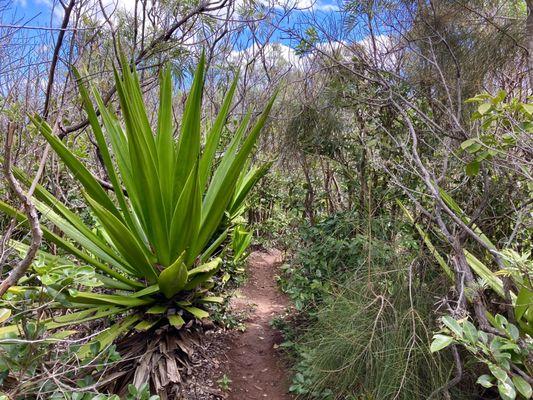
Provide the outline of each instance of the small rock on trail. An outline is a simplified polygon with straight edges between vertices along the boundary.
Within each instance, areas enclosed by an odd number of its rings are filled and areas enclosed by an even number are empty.
[[[288,304],[288,300],[278,289],[275,279],[276,272],[282,261],[282,253],[277,250],[271,250],[267,252],[254,252],[249,256],[248,280],[241,290],[240,295],[232,300],[232,307],[235,311],[247,313],[246,328],[244,332],[235,334],[231,340],[226,369],[231,382],[228,400],[257,400],[261,399],[282,400],[288,400],[293,398],[288,393],[290,375],[284,366],[276,349],[277,345],[281,343],[282,339],[280,332],[270,326],[270,321],[278,314],[282,313]]]

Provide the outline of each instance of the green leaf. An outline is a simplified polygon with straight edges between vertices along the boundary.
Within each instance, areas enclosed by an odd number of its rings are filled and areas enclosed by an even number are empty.
[[[516,391],[513,384],[512,383],[508,378],[506,381],[498,381],[498,389],[499,393],[503,400],[514,400],[516,397]]]
[[[503,298],[505,298],[503,283],[500,278],[499,278],[484,264],[480,261],[472,254],[465,249],[464,250],[467,261],[469,265],[476,274],[480,277],[499,295]],[[515,297],[514,293],[511,293],[511,298]]]
[[[476,382],[478,384],[486,388],[489,388],[493,386],[493,378],[490,376],[486,374],[479,376]]]
[[[97,280],[101,282],[105,287],[109,289],[130,290],[136,287],[124,283],[115,279],[109,277],[101,274],[95,273],[94,275]],[[142,287],[142,284],[139,283],[139,286]]]
[[[408,219],[415,227],[422,238],[425,244],[430,251],[430,252],[434,257],[439,265],[449,278],[453,282],[455,278],[454,274],[444,259],[437,250],[431,241],[427,232],[423,230],[420,224],[416,223],[415,220],[401,201],[397,199],[396,201]]]
[[[45,204],[39,201],[34,199],[35,207],[42,213],[43,217],[50,221],[58,228],[69,238],[105,262],[125,272],[132,272],[131,266],[110,246],[106,243],[92,231],[80,220],[76,217],[68,214],[67,210],[63,210],[63,214],[68,216],[68,221],[57,214],[49,207]],[[56,202],[55,206],[61,211],[64,207]]]
[[[155,325],[161,320],[159,319],[156,319],[152,320],[144,320],[135,325],[134,329],[138,331],[146,331],[153,327]]]
[[[189,277],[193,277],[197,274],[216,271],[222,261],[222,259],[218,257],[213,260],[209,262],[189,270]]]
[[[514,341],[518,341],[520,334],[518,329],[515,325],[511,324],[509,324],[506,330],[510,338]]]
[[[516,300],[516,303],[514,308],[516,320],[521,320],[528,309],[533,306],[533,292],[526,288],[527,287],[522,287],[518,293]]]
[[[172,89],[171,70],[170,66],[166,66],[162,71],[160,77],[160,89],[159,104],[158,125],[156,141],[158,160],[158,171],[160,182],[160,187],[163,192],[163,196],[165,203],[165,208],[168,213],[168,219],[170,220],[174,202],[174,174],[176,163],[176,158],[175,145],[173,137],[174,129],[173,125],[172,102]]]
[[[59,316],[50,319],[45,321],[45,325],[47,329],[54,329],[75,324],[79,324],[97,319],[104,318],[113,315],[125,312],[127,310],[122,307],[99,306],[99,307],[90,308],[85,310]]]
[[[48,330],[56,329],[75,324],[79,325],[85,322],[103,318],[113,315],[124,313],[127,308],[119,307],[98,306],[98,307],[84,310],[76,312],[42,320],[41,322],[45,329]],[[0,327],[0,336],[10,333],[14,333],[23,332],[22,327],[17,324],[12,324],[4,327]]]
[[[248,126],[252,114],[248,112],[240,124],[227,147],[221,160],[214,173],[207,190],[203,205],[205,209],[209,210],[213,203],[217,193],[224,188],[224,181],[231,169],[232,163],[234,162],[237,155],[239,146]],[[231,185],[234,186],[237,181],[237,177]],[[237,172],[242,173],[242,168]],[[232,188],[232,193],[235,188]]]
[[[472,344],[476,344],[478,340],[478,332],[474,325],[469,321],[465,321],[463,324],[464,335],[467,340]]]
[[[126,186],[133,191],[135,200],[132,204],[143,228],[144,232],[155,252],[159,263],[167,267],[170,263],[168,235],[168,219],[159,178],[157,154],[154,136],[151,129],[142,97],[142,93],[136,73],[130,70],[129,62],[122,56],[122,67],[123,79],[120,78],[115,69],[115,80],[124,120],[126,127],[129,162],[131,174],[121,178],[130,180]]]
[[[199,238],[195,253],[201,251],[205,246],[218,227],[225,211],[231,199],[234,192],[234,187],[250,154],[254,147],[258,137],[267,119],[275,99],[274,95],[247,137],[238,152],[233,158],[232,152],[227,152],[216,171],[203,202],[205,211],[202,214],[202,220]]]
[[[186,306],[182,307],[182,308],[191,314],[196,318],[199,319],[203,319],[209,317],[209,313],[203,310],[196,307]]]
[[[0,323],[2,323],[6,321],[11,315],[11,310],[9,309],[4,308],[0,308]]]
[[[209,279],[215,274],[219,267],[222,260],[219,258],[217,258],[212,261],[190,270],[189,271],[189,280],[185,287],[186,290],[191,290],[199,286]]]
[[[531,398],[533,394],[532,389],[530,385],[526,380],[521,377],[517,375],[516,375],[512,377],[512,381],[515,387],[521,395],[525,397],[526,399],[530,399]]]
[[[70,290],[70,296],[75,302],[91,304],[103,304],[120,305],[129,307],[133,307],[137,306],[146,305],[153,303],[154,301],[153,299],[141,298],[137,298],[129,296],[107,294],[103,294],[88,292],[81,292],[74,290]]]
[[[73,67],[73,73],[76,78],[78,85],[78,87],[87,116],[96,139],[101,156],[118,201],[126,220],[130,225],[131,221],[131,218],[129,214],[126,200],[121,187],[119,179],[114,168],[108,146],[99,123],[96,112],[90,99],[87,91],[84,85],[80,75],[75,67]]]
[[[242,205],[245,199],[248,195],[251,190],[263,176],[267,173],[271,166],[273,162],[269,162],[264,164],[260,167],[256,167],[249,171],[244,177],[241,183],[237,188],[229,210],[232,218],[234,218],[238,215],[242,214],[243,210]]]
[[[219,248],[226,238],[229,232],[229,229],[226,229],[218,238],[217,237],[202,254],[200,257],[200,263],[204,263],[213,255],[215,251]]]
[[[169,323],[176,328],[179,329],[185,324],[185,322],[182,317],[178,314],[173,314],[175,315],[171,315],[167,316]]]
[[[182,254],[172,265],[164,269],[161,273],[159,277],[159,287],[162,293],[168,298],[172,297],[179,292],[184,288],[188,278],[188,273],[187,268],[183,261],[186,254]]]
[[[196,165],[191,172],[183,188],[176,205],[172,219],[170,230],[170,235],[171,251],[173,256],[176,256],[187,250],[186,257],[182,260],[188,267],[196,258],[198,254],[191,249],[192,244],[196,241],[200,225],[202,210],[202,201],[198,178],[198,169]]]
[[[86,196],[87,201],[109,235],[117,249],[128,262],[133,269],[132,270],[137,276],[146,278],[151,282],[157,281],[157,275],[154,268],[146,256],[141,246],[145,245],[139,243],[136,238],[127,227],[123,225],[121,221],[114,217],[113,215],[91,199],[90,197]]]
[[[29,117],[34,124],[40,131],[56,153],[83,186],[88,193],[104,208],[113,214],[116,218],[121,219],[122,217],[109,197],[105,192],[101,186],[87,169],[63,143],[58,137],[54,136],[50,127],[40,116]]]
[[[523,103],[522,105],[522,109],[531,116],[532,114],[533,116],[533,104]]]
[[[203,52],[194,75],[192,86],[186,102],[181,129],[181,133],[178,144],[177,159],[177,166],[175,176],[175,186],[179,193],[181,190],[199,158],[201,135],[200,131],[201,121],[201,116],[202,94],[204,82],[205,59],[205,55]]]
[[[471,146],[472,145],[476,143],[477,143],[477,139],[473,138],[469,139],[468,139],[462,142],[460,146],[461,148],[461,149],[465,150]]]
[[[508,378],[507,373],[500,367],[494,364],[489,364],[489,369],[494,377],[500,381],[506,381]]]
[[[106,107],[103,100],[97,91],[93,88],[93,94],[95,98],[112,147],[120,176],[128,194],[129,200],[135,205],[134,209],[141,210],[139,197],[135,185],[136,182],[132,176],[132,170],[128,142],[120,124],[116,118]],[[127,212],[129,203],[124,199],[126,206],[122,205],[120,198],[125,195],[118,192],[119,202],[123,209],[123,213],[130,228],[136,231],[139,238],[144,237],[140,232],[138,222],[132,212]]]
[[[463,330],[461,326],[459,324],[453,317],[449,316],[445,316],[441,319],[445,326],[449,328],[454,334],[461,338],[463,335]]]
[[[442,198],[448,207],[457,214],[459,218],[473,229],[484,242],[488,246],[492,249],[496,250],[495,246],[476,224],[472,223],[470,219],[457,203],[446,191],[439,187],[439,193]]]
[[[148,314],[161,314],[165,313],[168,308],[168,306],[164,305],[156,305],[151,307],[145,312]]]
[[[71,336],[79,331],[73,330],[62,330],[60,331],[52,334],[46,339],[50,339],[50,342],[61,341],[63,341],[70,336]]]
[[[481,163],[475,160],[474,161],[467,163],[465,169],[467,176],[473,177],[477,175],[479,172]]]
[[[149,296],[153,294],[159,293],[159,286],[156,284],[154,284],[131,294],[131,297],[140,297]]]
[[[466,149],[467,152],[471,154],[474,154],[478,152],[484,146],[480,143],[474,143]]]
[[[215,155],[217,149],[220,141],[220,137],[227,119],[229,111],[237,85],[238,79],[238,75],[237,75],[226,95],[222,106],[212,127],[208,135],[203,153],[200,160],[199,173],[199,185],[202,190],[205,188]]]
[[[49,241],[55,244],[62,249],[82,260],[90,264],[118,280],[127,284],[131,287],[138,287],[143,285],[138,282],[134,281],[121,274],[82,251],[67,241],[50,231],[45,226],[41,226],[44,238]],[[19,222],[27,226],[27,217],[22,213],[14,209],[4,202],[0,200],[0,210],[14,218]]]
[[[219,304],[223,303],[224,299],[223,297],[215,296],[205,296],[198,300],[198,302],[203,303],[215,303]]]
[[[486,114],[491,108],[493,106],[489,103],[483,103],[478,106],[478,112],[482,115]]]
[[[445,348],[450,345],[453,341],[453,338],[449,336],[440,334],[436,334],[435,336],[434,334],[433,340],[430,347],[430,351],[433,353],[441,350]]]
[[[237,262],[243,256],[249,245],[251,241],[252,237],[251,232],[246,231],[242,226],[238,226],[234,229],[232,242],[233,258],[234,262]]]
[[[106,330],[99,334],[92,340],[86,344],[80,347],[79,352],[78,350],[77,355],[82,359],[89,355],[91,351],[91,346],[95,343],[99,343],[99,349],[102,350],[108,346],[123,333],[132,325],[141,318],[137,315],[130,315],[119,322],[106,329]]]

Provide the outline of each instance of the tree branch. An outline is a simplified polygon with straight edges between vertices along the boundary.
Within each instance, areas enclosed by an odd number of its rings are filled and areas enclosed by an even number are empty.
[[[52,96],[52,92],[56,67],[59,59],[59,52],[62,45],[66,30],[70,19],[70,15],[74,6],[76,0],[70,0],[69,4],[65,9],[64,17],[62,23],[60,32],[59,32],[57,41],[55,46],[48,79],[46,91],[45,102],[43,112],[43,116],[46,120],[49,112],[50,100]]]
[[[5,151],[4,164],[4,173],[8,184],[22,204],[29,223],[32,237],[30,245],[25,257],[13,268],[6,279],[0,283],[0,297],[4,295],[9,288],[17,283],[24,275],[33,261],[41,243],[43,234],[41,229],[37,212],[35,206],[28,196],[23,191],[19,183],[14,176],[11,169],[12,157],[11,152],[15,127],[9,123],[7,132],[4,150]]]

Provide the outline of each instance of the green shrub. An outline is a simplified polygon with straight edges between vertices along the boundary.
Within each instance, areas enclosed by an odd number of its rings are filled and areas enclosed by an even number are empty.
[[[432,332],[432,320],[431,316],[434,294],[424,283],[414,281],[410,293],[408,273],[405,268],[398,273],[392,266],[372,274],[370,285],[365,274],[349,279],[325,300],[297,346],[303,355],[302,362],[297,366],[298,374],[292,389],[313,398],[338,399],[364,398],[380,400],[397,399],[414,400],[427,398],[433,391],[447,383],[454,367],[442,357],[430,354],[429,348]],[[304,382],[298,386],[298,378]],[[455,392],[451,398],[459,398]],[[415,292],[417,297],[410,297]]]
[[[369,226],[365,218],[353,211],[336,214],[312,226],[304,226],[300,231],[300,237],[294,241],[298,247],[292,264],[285,266],[281,281],[283,289],[290,295],[301,312],[287,328],[285,347],[296,360],[295,375],[290,390],[303,398],[316,399],[369,399],[378,400],[401,399],[410,400],[425,399],[435,390],[450,380],[454,370],[453,363],[444,356],[431,354],[429,347],[435,322],[433,317],[434,297],[442,293],[444,279],[438,274],[426,273],[423,263],[415,257],[418,244],[411,228],[401,224],[393,224],[388,216],[376,216]],[[453,393],[454,398],[460,398],[461,393]]]
[[[346,275],[355,275],[366,265],[368,245],[371,240],[373,262],[380,264],[385,264],[390,262],[394,256],[393,248],[386,241],[388,222],[385,218],[377,218],[372,221],[373,229],[378,233],[370,240],[365,231],[366,226],[356,211],[342,213],[338,213],[319,222],[312,226],[307,224],[301,227],[298,239],[293,241],[296,251],[295,256],[291,263],[282,267],[284,272],[281,282],[282,289],[290,296],[298,310],[306,309],[311,310],[319,304],[323,297],[327,295],[337,283],[342,282]]]

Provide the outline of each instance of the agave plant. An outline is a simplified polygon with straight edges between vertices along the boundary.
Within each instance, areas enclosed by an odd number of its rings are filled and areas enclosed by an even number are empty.
[[[96,338],[104,346],[132,327],[145,331],[165,317],[175,327],[181,327],[187,319],[202,318],[208,315],[201,307],[203,303],[220,301],[217,297],[209,296],[210,280],[219,267],[222,259],[212,256],[231,232],[233,219],[241,212],[247,194],[267,169],[268,165],[249,169],[248,160],[273,103],[273,98],[254,124],[250,125],[251,113],[246,114],[227,147],[221,152],[219,146],[236,87],[237,77],[226,94],[218,115],[206,135],[202,147],[201,111],[204,74],[204,59],[203,55],[196,71],[181,123],[178,140],[174,140],[171,73],[167,67],[161,74],[157,128],[153,133],[137,75],[122,56],[121,75],[115,69],[115,82],[120,103],[121,118],[105,105],[97,90],[91,89],[102,121],[102,128],[86,87],[77,72],[80,94],[113,191],[109,195],[87,168],[52,131],[51,127],[39,116],[31,117],[32,122],[80,184],[85,201],[102,228],[97,231],[42,186],[36,186],[33,199],[42,216],[62,232],[61,236],[43,226],[44,237],[63,251],[63,256],[57,256],[41,251],[39,257],[47,262],[63,265],[89,265],[93,267],[102,286],[98,288],[62,291],[52,285],[45,287],[58,306],[78,310],[43,322],[46,329],[53,329],[115,314],[126,313],[126,317]],[[0,200],[0,210],[24,223],[27,217]],[[16,168],[16,177],[28,186],[31,180]],[[0,333],[17,331],[16,324],[0,328]],[[25,250],[24,244],[12,240],[14,248]],[[11,292],[28,288],[14,287]]]

